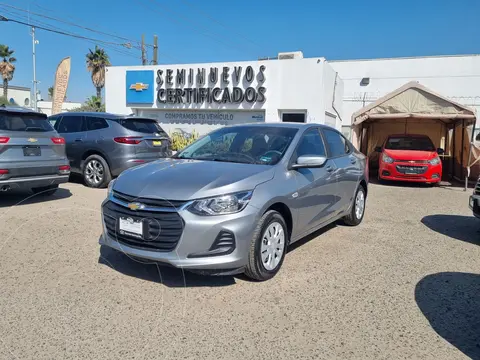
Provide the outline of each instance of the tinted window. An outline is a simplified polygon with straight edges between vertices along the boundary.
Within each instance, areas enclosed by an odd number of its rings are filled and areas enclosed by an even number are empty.
[[[305,133],[298,146],[297,151],[297,157],[302,156],[308,155],[321,156],[326,156],[326,152],[324,144],[318,129],[313,129]]]
[[[350,153],[350,148],[348,143],[344,137],[337,132],[333,130],[323,129],[323,132],[325,136],[326,141],[328,145],[331,157],[335,157],[342,156],[346,154]]]
[[[435,148],[431,140],[427,137],[400,136],[398,137],[389,137],[385,145],[385,149],[398,150],[407,150],[430,151],[435,151]]]
[[[240,126],[234,127],[224,128],[214,131],[198,140],[176,155],[177,158],[243,163],[271,165],[278,163],[291,143],[291,142],[298,130],[293,128],[258,126]]]
[[[108,128],[108,124],[106,120],[102,118],[98,117],[86,117],[87,127],[88,130],[97,130],[101,129]]]
[[[59,133],[72,133],[79,132],[83,131],[83,116],[70,116],[66,115],[68,116],[63,116],[57,124],[56,128]]]
[[[48,132],[54,130],[50,123],[46,117],[39,116],[31,114],[2,113],[4,114],[0,114],[0,130],[9,131],[17,131],[40,132]]]
[[[165,132],[155,120],[145,119],[139,119],[129,118],[127,119],[122,119],[116,120],[118,123],[129,130],[142,133],[148,133],[150,134],[157,133],[163,136],[168,136]]]
[[[52,126],[56,129],[56,123],[59,117],[55,116],[53,117],[49,117],[48,120]]]

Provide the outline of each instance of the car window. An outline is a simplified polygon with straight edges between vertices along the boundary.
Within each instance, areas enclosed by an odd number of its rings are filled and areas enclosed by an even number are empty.
[[[107,128],[109,127],[107,122],[104,118],[96,117],[86,117],[87,126],[87,130],[91,131],[96,130]]]
[[[83,125],[84,117],[82,116],[71,116],[65,115],[67,116],[63,116],[57,124],[57,131],[60,133],[74,133],[84,131]]]
[[[47,118],[43,116],[33,114],[29,114],[7,113],[9,112],[0,114],[0,130],[7,131],[46,132],[52,131],[54,130]]]
[[[429,151],[435,151],[435,147],[429,137],[401,136],[396,136],[394,137],[389,137],[386,142],[385,149],[396,150],[406,150]]]
[[[53,127],[56,129],[56,123],[59,118],[58,116],[53,116],[55,117],[49,117],[48,120],[52,126]]]
[[[324,143],[322,138],[318,129],[311,129],[306,132],[303,136],[298,145],[296,152],[297,157],[302,156],[310,155],[317,156],[326,156],[326,152]]]
[[[201,138],[176,155],[177,158],[243,163],[271,165],[278,163],[285,153],[298,130],[294,128],[259,126],[239,126],[219,129]]]
[[[330,152],[330,157],[336,157],[345,155],[351,152],[350,146],[347,141],[342,135],[335,131],[327,129],[322,129]]]
[[[158,123],[157,121],[149,119],[132,118],[122,119],[114,120],[125,128],[132,131],[151,134],[157,133],[163,136],[168,136]]]

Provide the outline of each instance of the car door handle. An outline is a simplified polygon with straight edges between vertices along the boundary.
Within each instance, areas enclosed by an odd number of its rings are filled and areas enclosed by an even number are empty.
[[[79,138],[77,138],[76,140],[75,138],[75,142],[83,142],[83,140]]]
[[[328,166],[325,168],[327,172],[331,172],[335,169],[331,166]]]
[[[356,163],[356,159],[352,159],[354,158],[350,159],[351,164],[355,164]]]

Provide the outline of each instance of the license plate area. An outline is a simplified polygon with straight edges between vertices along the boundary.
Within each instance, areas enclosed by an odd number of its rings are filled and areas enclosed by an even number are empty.
[[[118,226],[119,234],[128,236],[133,237],[139,239],[143,239],[143,220],[134,219],[130,217],[120,217],[118,220]]]
[[[160,140],[153,140],[152,145],[153,143],[153,146],[157,147],[162,145],[162,141]]]
[[[24,146],[23,148],[23,152],[24,156],[28,157],[35,156],[41,156],[41,148],[38,146]]]

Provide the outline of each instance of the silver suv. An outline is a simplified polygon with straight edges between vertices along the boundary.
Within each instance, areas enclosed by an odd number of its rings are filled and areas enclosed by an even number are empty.
[[[59,133],[65,138],[67,155],[73,173],[81,174],[87,186],[97,188],[106,187],[112,178],[118,176],[123,170],[161,158],[171,156],[171,146],[169,137],[155,120],[151,119],[102,113],[69,112],[52,116],[49,119]]]
[[[52,194],[57,190],[59,184],[67,182],[69,178],[70,168],[65,152],[65,142],[54,129],[49,122],[46,115],[22,108],[0,106],[0,190],[4,192],[13,189],[24,189],[31,190],[35,193]]]
[[[365,156],[356,150],[352,144],[333,128],[314,124],[283,123],[246,125],[221,128],[198,140],[171,158],[127,170],[110,184],[107,199],[102,203],[103,233],[100,243],[134,257],[171,264],[184,269],[217,274],[229,274],[241,272],[256,280],[265,280],[274,276],[280,268],[285,256],[287,246],[326,225],[340,219],[349,225],[359,225],[363,218],[367,194],[368,172]]]

